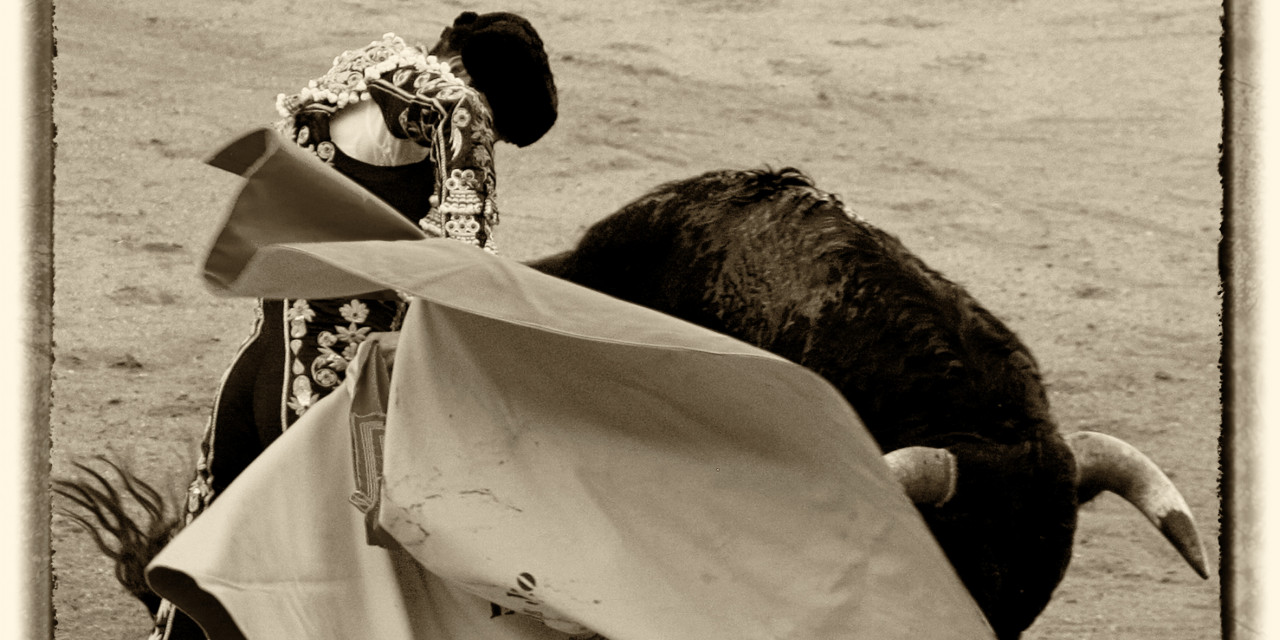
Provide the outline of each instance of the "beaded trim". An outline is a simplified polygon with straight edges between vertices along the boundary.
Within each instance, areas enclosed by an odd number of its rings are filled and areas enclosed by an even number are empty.
[[[449,63],[424,54],[421,48],[407,45],[403,39],[391,33],[386,33],[380,41],[375,40],[364,48],[347,51],[335,57],[331,68],[324,76],[311,81],[296,94],[290,95],[282,93],[277,96],[276,107],[282,117],[289,117],[310,106],[318,103],[340,109],[359,101],[372,99],[366,83],[393,71],[410,70],[421,73],[430,70],[448,81],[462,82],[453,74]]]

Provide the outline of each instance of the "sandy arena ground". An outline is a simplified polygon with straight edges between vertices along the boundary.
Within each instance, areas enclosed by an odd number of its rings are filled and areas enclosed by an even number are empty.
[[[715,168],[795,165],[868,219],[897,234],[929,263],[965,286],[1020,333],[1042,363],[1061,428],[1111,432],[1150,453],[1179,485],[1197,516],[1216,572],[1218,562],[1219,308],[1217,258],[1221,197],[1217,168],[1221,102],[1218,92],[1219,6],[1208,0],[975,0],[971,1],[673,0],[610,5],[584,0],[517,0],[508,4],[348,0],[323,4],[276,0],[187,3],[82,0],[57,3],[56,340],[53,473],[70,474],[69,461],[104,452],[123,457],[146,477],[175,488],[186,482],[218,379],[252,323],[252,301],[213,298],[197,278],[197,265],[238,183],[200,160],[237,133],[275,120],[274,99],[325,71],[333,56],[391,31],[427,43],[462,9],[519,11],[534,21],[548,45],[560,90],[561,119],[546,139],[527,149],[500,146],[501,240],[506,255],[527,259],[567,247],[587,225],[658,183]],[[1074,561],[1054,600],[1025,638],[1201,640],[1220,636],[1218,580],[1201,581],[1135,510],[1110,495],[1083,508]],[[68,521],[54,518],[58,639],[140,639],[148,628],[145,610],[117,587],[108,564]]]

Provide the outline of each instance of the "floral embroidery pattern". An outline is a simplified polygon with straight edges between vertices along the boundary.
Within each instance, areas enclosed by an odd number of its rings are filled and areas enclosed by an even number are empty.
[[[305,370],[297,357],[303,346],[302,338],[307,335],[307,323],[315,317],[315,313],[306,300],[295,300],[287,309],[285,313],[286,326],[290,340],[289,344],[291,365],[290,370],[294,376],[290,384],[287,405],[299,418],[318,400],[313,393],[310,379],[305,374]]]
[[[358,300],[352,300],[351,302],[340,307],[339,311],[342,317],[349,322],[356,323],[362,323],[367,319],[369,312],[368,308],[365,304]]]
[[[341,304],[336,313],[347,325],[332,325],[332,330],[322,330],[315,335],[314,346],[316,354],[311,360],[309,367],[304,364],[303,348],[308,344],[304,339],[318,316],[314,305],[322,305],[329,301],[295,300],[286,312],[286,319],[290,328],[290,370],[293,375],[286,404],[296,417],[300,417],[330,390],[341,384],[345,372],[351,360],[355,357],[359,344],[366,340],[375,327],[361,325],[370,319],[370,309],[366,303],[357,298]],[[331,312],[319,314],[328,318]]]
[[[315,313],[310,307],[306,300],[296,300],[286,312],[286,319],[290,324],[291,333],[297,338],[300,334],[296,332],[300,329],[305,332],[305,323],[315,318]]]
[[[312,391],[311,383],[308,377],[304,375],[298,375],[293,380],[291,387],[291,396],[287,403],[288,408],[294,411],[299,418],[319,399]]]

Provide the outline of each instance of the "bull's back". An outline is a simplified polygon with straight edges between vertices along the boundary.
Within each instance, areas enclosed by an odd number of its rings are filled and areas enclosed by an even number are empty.
[[[983,431],[982,437],[1015,444],[1052,427],[1035,362],[1017,337],[962,289],[927,266],[889,234],[849,214],[835,197],[817,190],[800,175],[781,172],[719,172],[663,186],[591,227],[574,250],[533,264],[540,269],[616,297],[661,311],[737,338],[809,367],[833,383],[858,411],[872,433],[886,450],[953,432],[958,424]]]

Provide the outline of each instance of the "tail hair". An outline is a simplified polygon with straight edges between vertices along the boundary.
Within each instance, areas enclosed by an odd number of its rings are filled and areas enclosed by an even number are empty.
[[[88,465],[77,462],[73,464],[91,479],[54,479],[52,483],[54,492],[80,509],[61,507],[56,511],[89,533],[98,549],[115,563],[115,576],[129,593],[140,600],[154,616],[162,600],[146,583],[144,573],[147,565],[181,528],[183,521],[176,507],[168,502],[160,491],[125,468],[99,454],[95,459],[113,470],[116,478],[112,479]],[[129,512],[127,501],[135,502],[142,510],[142,519],[135,519]]]

